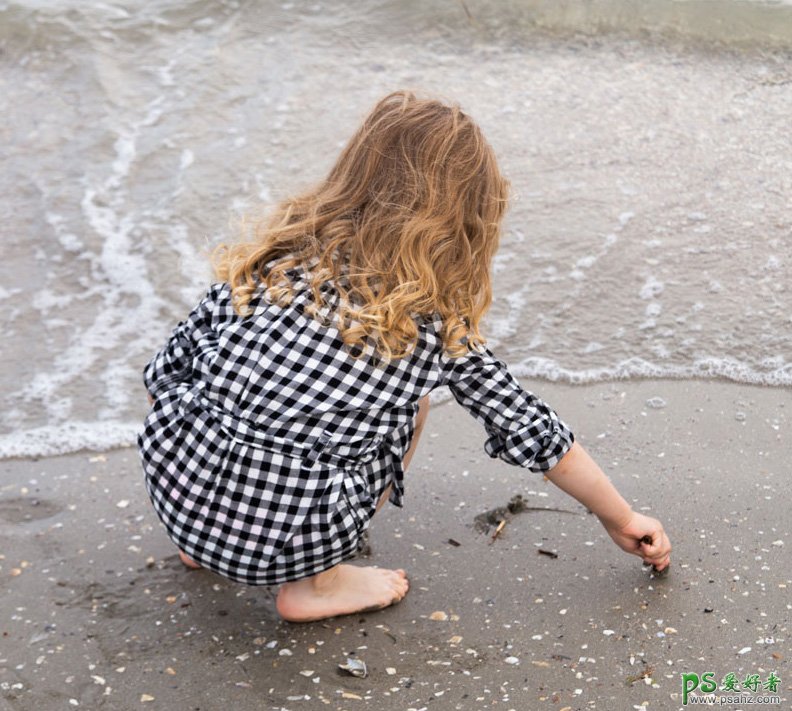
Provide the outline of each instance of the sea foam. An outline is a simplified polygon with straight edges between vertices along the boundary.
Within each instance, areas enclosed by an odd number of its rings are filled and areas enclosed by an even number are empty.
[[[60,455],[84,450],[101,451],[132,445],[142,429],[142,423],[109,422],[71,422],[60,425],[49,425],[15,433],[0,435],[0,458],[37,457]]]

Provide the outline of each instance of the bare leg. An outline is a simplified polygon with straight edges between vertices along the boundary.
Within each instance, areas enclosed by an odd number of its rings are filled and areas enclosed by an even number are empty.
[[[276,602],[277,610],[284,619],[295,622],[306,622],[334,616],[380,609],[399,602],[408,592],[409,584],[405,571],[400,569],[392,570],[341,564],[319,574],[298,581],[282,584]],[[413,438],[410,446],[403,459],[403,469],[407,469],[416,448],[429,411],[429,400],[426,396],[420,401]],[[389,486],[378,501],[377,510],[381,508],[388,499],[390,492]]]
[[[186,555],[183,551],[179,550],[179,557],[182,563],[187,567],[191,569],[200,569],[202,566]]]

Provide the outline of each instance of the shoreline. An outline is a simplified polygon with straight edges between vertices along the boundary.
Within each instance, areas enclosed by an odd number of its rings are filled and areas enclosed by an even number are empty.
[[[145,416],[143,412],[139,422],[69,422],[32,428],[21,432],[0,434],[0,461],[36,460],[88,452],[99,452],[106,453],[135,447],[135,442]],[[552,367],[537,377],[534,369],[527,369],[522,363],[510,367],[510,371],[520,380],[535,382],[540,390],[545,387],[583,388],[601,386],[614,386],[645,383],[675,383],[684,382],[731,385],[739,387],[785,391],[792,389],[792,385],[782,382],[752,382],[732,379],[720,374],[707,378],[693,378],[684,370],[677,375],[667,374],[635,378],[627,375],[622,378],[589,379],[583,374],[577,382],[569,377],[551,377]],[[432,404],[441,405],[454,400],[447,387],[440,387],[431,393]],[[564,371],[567,375],[571,372],[574,379],[575,371]]]
[[[314,708],[463,709],[480,707],[582,709],[681,708],[682,673],[777,673],[783,704],[792,698],[788,645],[792,615],[788,551],[792,538],[789,516],[779,506],[791,467],[782,447],[792,433],[785,389],[700,381],[620,382],[575,386],[522,380],[556,409],[634,507],[661,518],[674,544],[670,574],[654,580],[637,559],[620,552],[582,507],[537,475],[491,459],[483,452],[484,430],[455,403],[434,406],[407,481],[405,509],[386,507],[371,526],[372,555],[361,563],[406,568],[413,584],[406,600],[393,608],[298,626],[277,620],[272,589],[243,587],[208,573],[184,570],[146,498],[135,450],[1,461],[0,497],[0,584],[5,601],[0,640],[0,707],[23,711],[55,708],[126,709]],[[475,530],[476,517],[520,494],[533,506],[549,509],[512,516],[496,540]],[[341,676],[336,667],[353,651],[369,665],[368,679]]]

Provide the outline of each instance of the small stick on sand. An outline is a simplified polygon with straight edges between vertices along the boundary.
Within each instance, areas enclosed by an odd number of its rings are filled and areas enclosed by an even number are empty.
[[[491,539],[490,544],[494,543],[505,526],[507,522],[505,519],[500,521]]]

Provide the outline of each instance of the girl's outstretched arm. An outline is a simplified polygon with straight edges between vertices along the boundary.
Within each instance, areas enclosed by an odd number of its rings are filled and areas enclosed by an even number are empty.
[[[627,552],[640,556],[647,564],[653,564],[658,571],[664,570],[670,563],[671,544],[660,522],[653,518],[634,512],[600,468],[579,443],[575,442],[557,465],[547,472],[546,476],[556,485],[584,505],[598,517],[608,533],[617,545]]]

